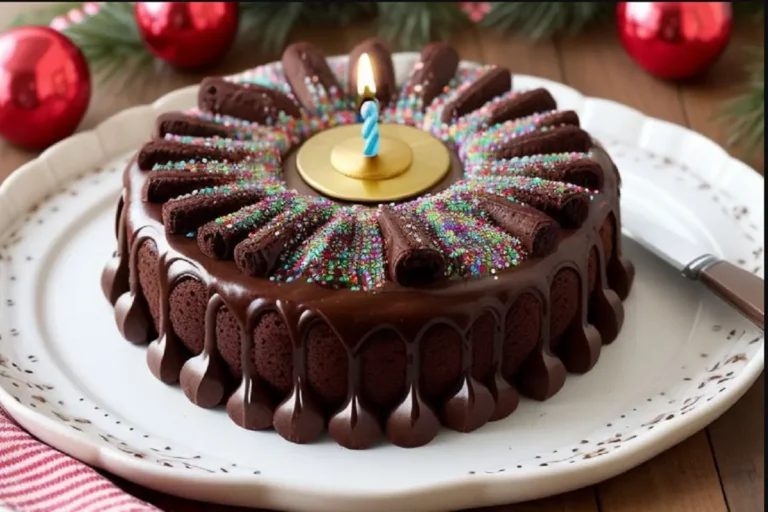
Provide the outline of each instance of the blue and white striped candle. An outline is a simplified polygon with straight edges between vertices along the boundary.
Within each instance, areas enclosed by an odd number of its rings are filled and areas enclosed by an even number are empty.
[[[364,140],[363,151],[365,157],[377,157],[379,150],[379,129],[378,125],[379,113],[379,109],[376,100],[368,100],[363,103],[361,109],[361,113],[363,121],[362,128],[362,136]]]
[[[357,69],[357,84],[358,94],[361,98],[360,114],[362,119],[363,155],[368,158],[377,157],[379,150],[379,105],[375,98],[376,86],[372,66],[368,53],[363,53],[358,60]]]

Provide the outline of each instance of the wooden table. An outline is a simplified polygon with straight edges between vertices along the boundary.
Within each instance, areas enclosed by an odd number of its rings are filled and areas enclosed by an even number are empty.
[[[640,467],[599,485],[544,500],[483,510],[559,512],[755,512],[764,510],[764,381],[762,377],[732,409],[706,429]],[[736,28],[733,41],[725,54],[708,75],[694,82],[676,85],[654,79],[633,64],[620,47],[611,26],[566,40],[533,45],[500,35],[468,29],[456,35],[454,42],[462,58],[507,66],[515,73],[541,76],[570,85],[586,95],[607,98],[629,105],[649,115],[687,126],[723,144],[726,139],[725,129],[710,119],[722,101],[738,92],[744,81],[742,44],[763,45],[763,26],[745,24]],[[169,91],[199,81],[202,76],[235,72],[274,59],[274,55],[261,55],[248,48],[237,47],[216,68],[193,74],[183,74],[167,70],[137,81],[130,89],[119,91],[115,85],[98,85],[82,129],[90,129],[109,116],[127,107],[152,101]],[[370,27],[362,25],[342,29],[307,29],[293,35],[292,40],[310,40],[323,47],[328,55],[346,53],[360,39],[373,33]],[[130,491],[168,511],[232,511],[241,509],[188,502],[150,492],[120,481]],[[0,142],[0,181],[16,168],[37,155]],[[32,8],[30,4],[0,3],[0,20],[8,19],[16,12]],[[749,163],[763,173],[764,163],[761,151],[759,157]]]

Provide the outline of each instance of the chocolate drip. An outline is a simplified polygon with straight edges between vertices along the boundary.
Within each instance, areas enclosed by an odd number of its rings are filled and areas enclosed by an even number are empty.
[[[121,195],[117,210],[117,249],[106,265],[102,273],[101,280],[102,291],[109,302],[114,306],[121,295],[129,291],[129,268],[127,255],[128,253],[128,246],[125,221],[124,203]]]
[[[546,305],[541,310],[541,317],[539,339],[536,347],[522,364],[517,375],[517,386],[522,394],[535,400],[543,401],[555,395],[563,386],[565,382],[567,371],[563,363],[553,352],[551,346],[550,326],[551,324],[550,289],[548,282],[537,283],[537,293],[541,298],[541,304]],[[517,297],[511,301],[513,305]]]
[[[519,239],[525,251],[534,257],[543,257],[555,251],[559,242],[560,230],[558,225],[552,218],[536,209],[529,206],[513,202],[492,194],[482,194],[480,200],[480,205],[496,224],[509,233]]]
[[[145,202],[158,203],[164,203],[169,200],[203,188],[225,185],[237,181],[237,175],[232,174],[195,173],[183,171],[151,171],[148,176],[143,189],[142,198]]]
[[[159,281],[160,315],[159,321],[160,329],[158,338],[150,343],[147,350],[147,363],[153,375],[164,383],[171,384],[177,382],[182,366],[190,355],[186,348],[178,338],[171,324],[170,309],[170,296],[174,286],[182,280],[196,275],[194,267],[187,260],[172,256],[166,248],[161,253],[158,263],[159,267]]]
[[[488,126],[512,120],[526,117],[536,113],[551,111],[557,109],[557,103],[550,93],[545,89],[541,88],[522,92],[507,100],[499,103],[493,107],[491,115],[487,122]]]
[[[422,49],[421,56],[404,88],[406,90],[413,90],[421,95],[423,110],[427,107],[442,93],[444,88],[454,76],[458,67],[459,57],[455,49],[446,42],[435,42],[427,45]]]
[[[590,207],[590,199],[588,193],[578,189],[571,189],[563,192],[555,193],[543,188],[521,188],[515,189],[516,199],[541,211],[558,221],[561,226],[568,229],[581,227],[589,215]]]
[[[162,114],[156,119],[154,137],[156,139],[163,139],[166,134],[183,135],[198,137],[212,137],[216,136],[226,138],[233,136],[233,131],[221,124],[210,121],[180,112],[170,112]]]
[[[382,427],[378,418],[363,405],[360,398],[361,386],[361,371],[360,354],[353,352],[353,349],[348,348],[348,394],[346,403],[332,416],[328,424],[329,433],[339,445],[349,449],[364,449],[373,445],[382,435]]]
[[[261,316],[268,311],[275,311],[276,305],[260,298],[251,303],[243,315],[236,315],[240,327],[241,339],[241,346],[240,353],[241,359],[242,377],[240,385],[233,395],[229,398],[226,408],[229,416],[237,425],[249,430],[263,430],[273,426],[274,407],[258,377],[252,357],[254,328]]]
[[[284,438],[292,442],[301,444],[313,442],[322,434],[325,428],[325,421],[307,386],[306,351],[306,326],[311,325],[316,319],[311,312],[300,311],[281,302],[276,302],[276,306],[280,313],[287,327],[293,348],[293,378],[294,384],[291,392],[275,410],[273,421],[273,427]]]
[[[394,68],[388,44],[384,40],[377,38],[370,38],[360,43],[353,48],[349,56],[349,67],[347,75],[347,93],[351,96],[357,97],[357,65],[362,54],[367,53],[371,61],[376,87],[376,98],[384,108],[396,99],[397,91]]]
[[[438,418],[419,392],[419,362],[420,358],[418,342],[414,343],[405,342],[407,367],[406,373],[407,389],[406,395],[400,403],[389,415],[386,422],[386,433],[388,438],[394,445],[407,448],[422,446],[430,442],[437,434],[440,428],[440,423]]]
[[[382,206],[378,220],[384,243],[389,278],[403,286],[417,286],[437,281],[446,277],[446,261],[442,253],[434,244],[425,229],[420,225],[416,219],[405,213],[399,213],[387,206]]]
[[[163,205],[162,212],[163,223],[168,233],[175,234],[182,234],[193,231],[203,224],[257,202],[265,196],[262,188],[252,187],[231,191],[227,190],[221,193],[203,194],[197,194],[167,202]]]
[[[259,228],[279,213],[279,209],[272,209],[267,201],[262,201],[252,206],[246,207],[241,211],[250,216],[253,222],[230,223],[214,220],[202,226],[198,232],[197,242],[201,252],[209,257],[222,260],[232,258],[236,247],[254,230]],[[266,212],[260,218],[256,219],[256,212]]]
[[[549,153],[578,152],[587,152],[592,145],[591,137],[587,132],[575,126],[564,126],[553,128],[543,132],[536,132],[515,137],[493,154],[493,158],[510,158]]]
[[[200,407],[209,408],[219,405],[224,398],[228,381],[220,357],[216,348],[216,320],[219,309],[225,305],[224,301],[220,295],[214,294],[209,300],[206,310],[205,323],[205,335],[203,349],[200,354],[187,360],[181,370],[179,377],[180,386],[190,401]]]
[[[157,337],[150,314],[148,305],[141,291],[138,279],[138,253],[141,246],[146,240],[154,240],[159,237],[153,237],[148,234],[151,228],[143,227],[136,232],[130,249],[128,278],[129,290],[121,295],[114,306],[116,323],[118,328],[125,339],[135,344],[146,344]],[[126,257],[123,253],[121,257]]]
[[[312,111],[318,107],[316,94],[312,90],[317,87],[324,89],[329,94],[333,89],[340,93],[343,89],[328,64],[322,50],[313,44],[305,42],[298,42],[288,46],[283,53],[282,61],[286,79],[290,85],[295,96],[304,107]]]
[[[511,80],[511,75],[509,69],[502,67],[493,67],[476,80],[457,97],[447,105],[443,111],[441,121],[445,123],[448,123],[455,119],[459,118],[480,108],[486,103],[494,98],[502,95],[510,90],[512,85]]]
[[[469,332],[462,335],[462,378],[460,388],[449,398],[444,402],[441,412],[441,421],[447,428],[466,433],[475,430],[489,421],[495,412],[496,406],[494,397],[488,388],[473,377],[471,372],[472,364],[472,338],[471,327]]]
[[[187,144],[172,140],[154,139],[144,145],[138,153],[137,162],[141,170],[151,170],[154,165],[175,162],[180,162],[192,160],[199,161],[205,159],[216,161],[224,161],[235,163],[245,160],[253,155],[252,151],[238,147],[224,147]]]
[[[504,378],[502,370],[503,366],[503,347],[505,327],[503,321],[505,316],[499,315],[496,319],[494,331],[493,356],[492,362],[493,372],[492,376],[488,383],[488,388],[494,400],[494,410],[488,421],[496,421],[507,417],[517,409],[520,400],[518,390]],[[507,308],[500,308],[503,311]]]
[[[207,77],[201,83],[198,95],[198,109],[212,113],[229,116],[261,124],[271,124],[278,120],[280,113],[293,117],[302,117],[299,107],[294,100],[278,90],[254,84],[239,84],[227,81],[219,77]]]

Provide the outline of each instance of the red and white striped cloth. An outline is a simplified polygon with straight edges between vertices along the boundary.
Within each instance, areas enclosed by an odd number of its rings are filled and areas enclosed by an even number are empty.
[[[128,494],[86,465],[42,443],[24,431],[0,407],[0,510],[9,509],[13,512],[157,512],[158,509]]]

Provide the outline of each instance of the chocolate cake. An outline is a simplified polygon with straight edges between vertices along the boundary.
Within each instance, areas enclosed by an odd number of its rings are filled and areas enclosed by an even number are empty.
[[[249,430],[271,429],[295,444],[317,441],[327,432],[342,447],[362,449],[386,439],[400,447],[416,447],[430,442],[444,426],[465,433],[512,414],[521,395],[543,401],[561,390],[568,372],[587,373],[598,360],[602,346],[615,340],[623,323],[622,299],[629,293],[634,269],[620,254],[619,172],[603,148],[582,129],[576,112],[559,110],[547,90],[512,91],[510,71],[497,66],[463,67],[452,47],[442,42],[426,46],[403,85],[397,84],[391,55],[385,43],[370,39],[352,50],[348,66],[331,66],[319,49],[305,42],[288,46],[281,61],[232,77],[203,79],[197,109],[159,115],[154,133],[127,168],[116,220],[118,248],[103,273],[103,290],[115,309],[116,323],[127,341],[147,345],[147,362],[153,374],[165,383],[179,383],[189,400],[202,407],[225,406],[233,422]],[[294,162],[296,148],[319,131],[358,122],[354,70],[363,52],[373,61],[382,123],[401,123],[425,130],[452,150],[454,165],[447,177],[427,193],[391,204],[350,204],[322,196],[300,180]]]

